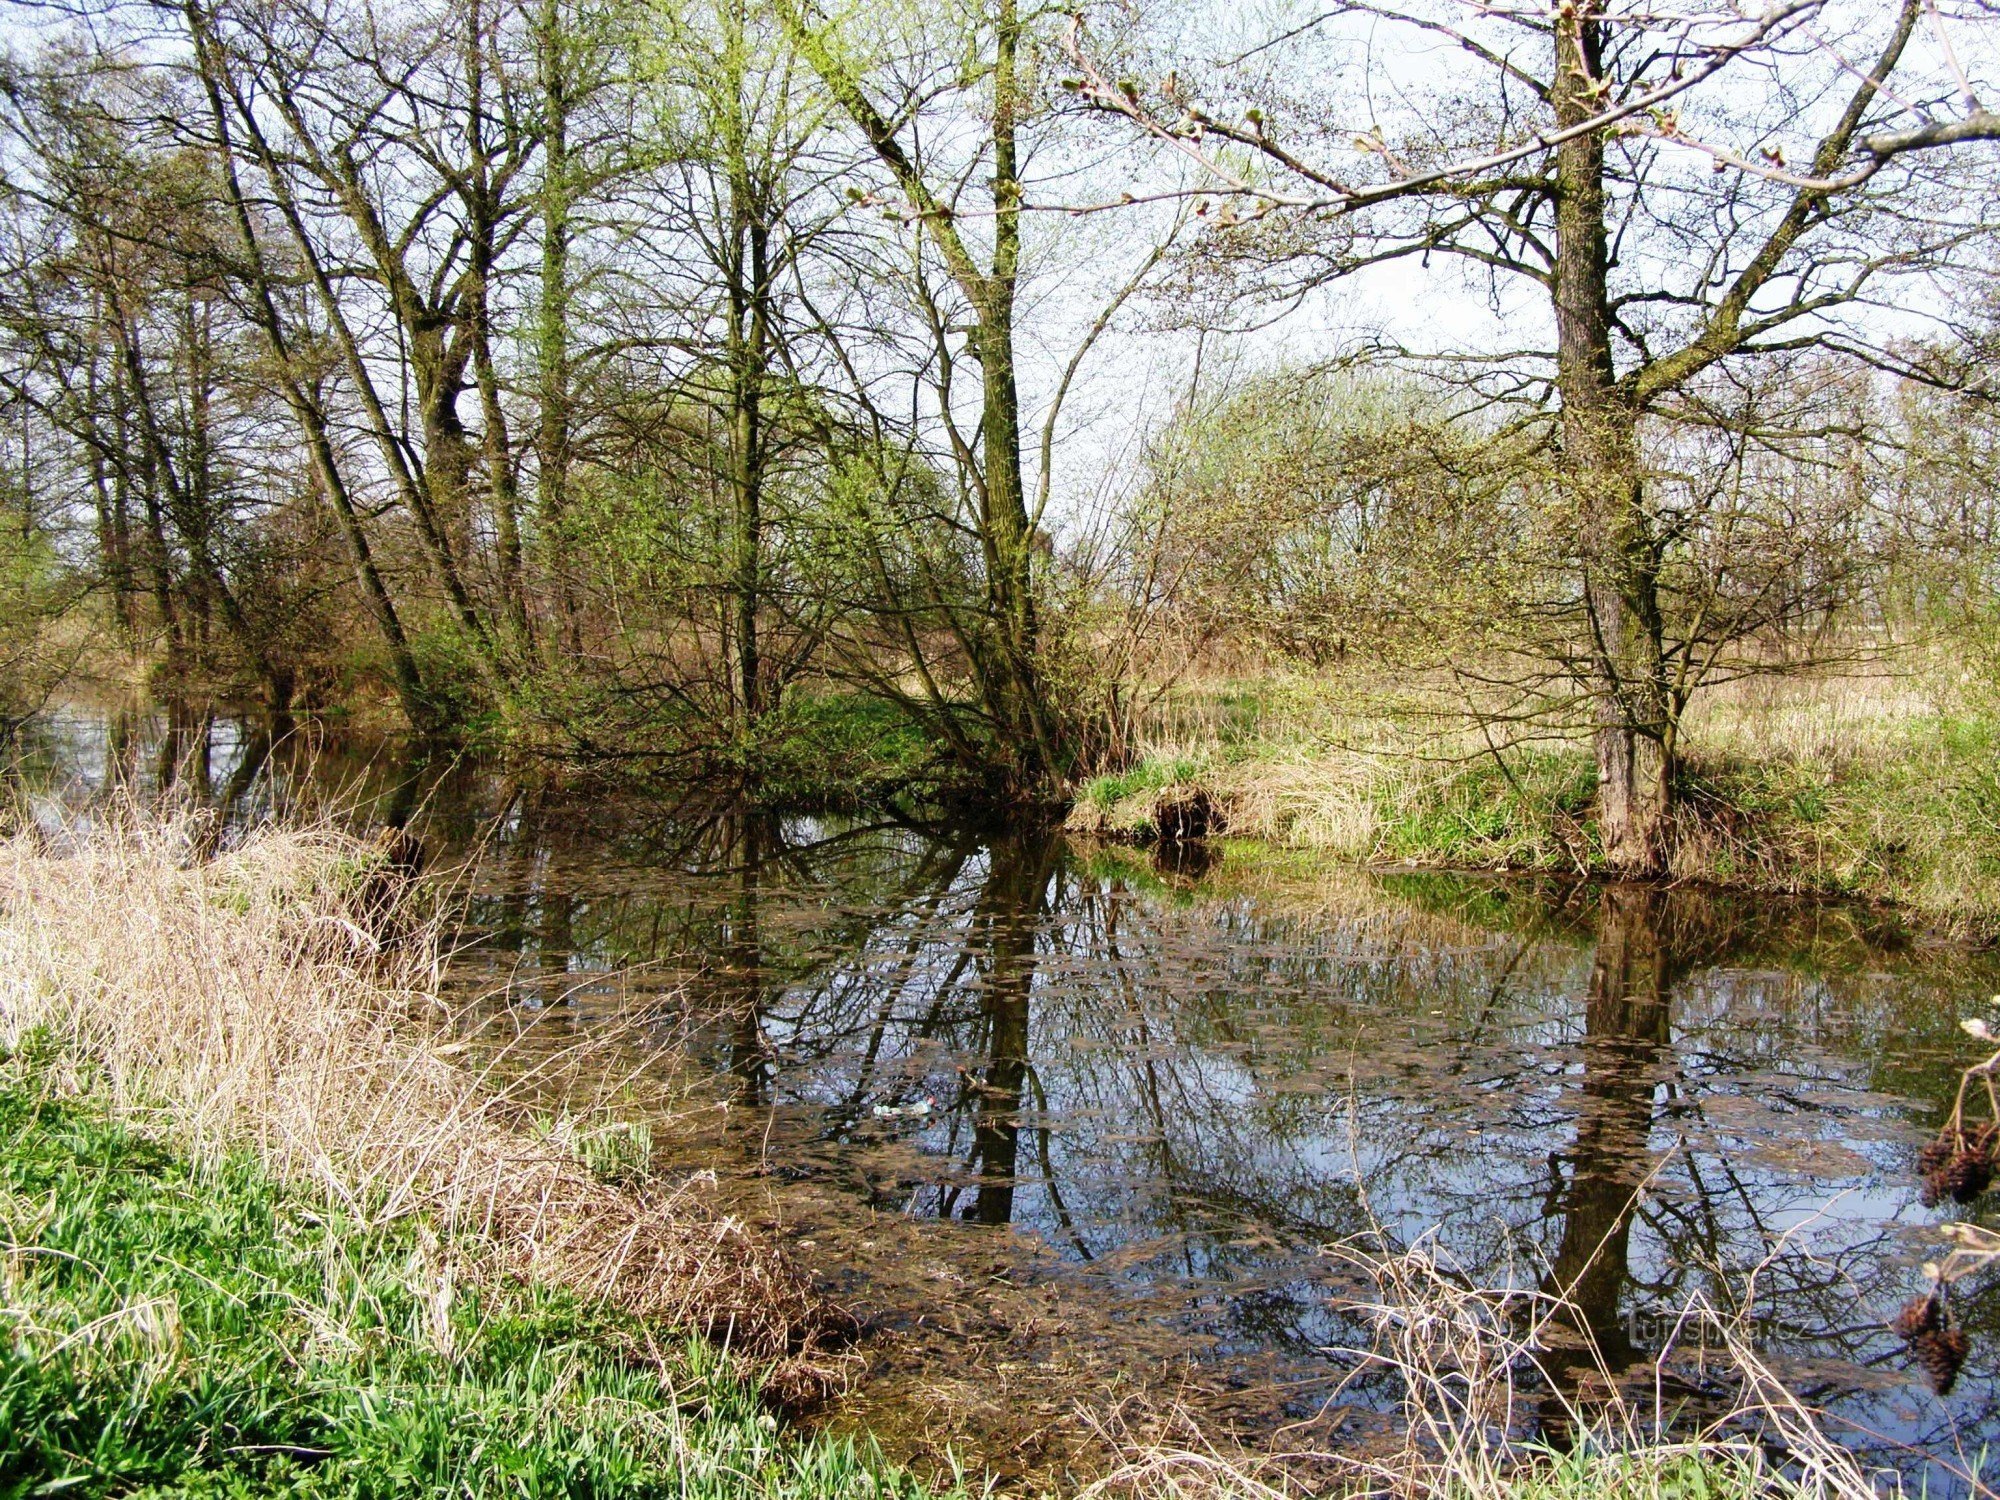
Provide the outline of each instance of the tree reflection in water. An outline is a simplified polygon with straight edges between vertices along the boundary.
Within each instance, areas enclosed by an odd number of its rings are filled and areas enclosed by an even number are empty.
[[[1804,907],[1768,922],[1734,904],[1639,887],[1511,899],[1511,916],[1480,928],[1464,908],[1491,893],[1446,880],[1411,905],[1383,901],[1302,915],[1240,891],[1099,876],[1015,838],[937,866],[940,883],[815,965],[800,962],[768,998],[780,1111],[807,1111],[888,1202],[900,1191],[914,1212],[1017,1225],[1130,1286],[1171,1293],[1191,1348],[1282,1351],[1299,1363],[1359,1333],[1340,1313],[1340,1276],[1314,1249],[1369,1229],[1371,1209],[1403,1238],[1439,1224],[1476,1273],[1566,1289],[1581,1318],[1570,1376],[1640,1366],[1659,1352],[1663,1313],[1697,1292],[1729,1309],[1745,1270],[1768,1256],[1756,1325],[1809,1397],[1837,1399],[1855,1422],[1912,1442],[1946,1443],[1955,1423],[1992,1416],[1990,1380],[1973,1407],[1920,1401],[1879,1324],[1902,1295],[1916,1210],[1901,1172],[1907,1141],[1941,1094],[1951,1043],[1941,993],[1984,983],[1924,969],[1920,956],[1879,949]],[[922,1126],[871,1127],[867,1105],[898,1112],[929,1096],[940,1110]]]
[[[1641,1376],[1660,1355],[1666,1311],[1697,1295],[1734,1310],[1746,1269],[1763,1263],[1751,1317],[1761,1347],[1798,1391],[1881,1438],[1944,1453],[2000,1424],[1993,1367],[1996,1295],[1960,1301],[1976,1354],[1948,1401],[1931,1397],[1886,1329],[1942,1216],[1919,1206],[1909,1163],[1946,1110],[1968,1050],[1956,1018],[2000,987],[1995,959],[1909,943],[1880,914],[1836,906],[1652,889],[1314,871],[1234,850],[1219,866],[1070,849],[1037,833],[566,800],[482,768],[433,765],[415,777],[364,759],[346,773],[417,799],[434,844],[468,851],[476,944],[460,958],[460,977],[578,1026],[637,1002],[707,1058],[769,1193],[794,1177],[935,1223],[929,1233],[1048,1248],[1030,1268],[1114,1309],[1098,1338],[1128,1338],[1137,1364],[1171,1347],[1282,1389],[1293,1414],[1313,1409],[1346,1370],[1322,1351],[1365,1334],[1343,1308],[1356,1287],[1319,1246],[1381,1228],[1393,1245],[1435,1230],[1468,1273],[1489,1283],[1566,1289],[1580,1316],[1551,1370],[1579,1382],[1596,1362]],[[230,729],[204,766],[181,724],[176,763],[241,820],[304,792],[324,771]],[[137,735],[101,733],[78,759],[145,769]]]
[[[735,1016],[728,1047],[728,1070],[739,1083],[741,1101],[753,1107],[766,1106],[771,1100],[772,1058],[763,1030],[764,974],[760,919],[765,862],[781,842],[776,817],[764,811],[733,809],[720,820],[724,858],[733,869],[736,889],[723,917],[722,965],[725,997]]]
[[[1541,1286],[1574,1313],[1574,1344],[1556,1348],[1542,1365],[1561,1385],[1543,1408],[1544,1424],[1555,1433],[1566,1429],[1578,1404],[1588,1405],[1598,1376],[1618,1377],[1642,1357],[1620,1304],[1630,1280],[1630,1239],[1642,1191],[1661,1164],[1652,1147],[1656,1095],[1662,1090],[1661,1064],[1670,1051],[1672,990],[1686,957],[1678,953],[1660,914],[1666,897],[1656,888],[1612,886],[1600,894],[1596,939],[1584,1000],[1584,1037],[1573,1143],[1553,1161],[1558,1176],[1551,1193],[1551,1213],[1561,1219],[1561,1234]]]
[[[978,953],[981,1026],[985,1033],[984,1065],[972,1089],[973,1135],[972,1167],[979,1184],[973,1202],[961,1210],[961,1217],[986,1225],[1006,1225],[1013,1220],[1021,1115],[1028,1072],[1036,952],[1050,884],[1057,861],[1055,841],[1047,838],[1011,836],[990,846],[985,881],[973,913],[970,942]],[[940,1200],[941,1211],[949,1214],[957,1195],[948,1191]]]

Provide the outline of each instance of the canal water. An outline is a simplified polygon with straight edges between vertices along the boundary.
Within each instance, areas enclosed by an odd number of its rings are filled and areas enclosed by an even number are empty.
[[[458,884],[464,916],[450,981],[490,1027],[565,1038],[616,1029],[624,1066],[672,1073],[689,1104],[668,1171],[713,1172],[743,1215],[775,1233],[870,1325],[830,1420],[869,1426],[910,1457],[962,1456],[1023,1478],[1084,1466],[1134,1413],[1172,1408],[1273,1451],[1380,1441],[1393,1428],[1398,1382],[1366,1357],[1373,1283],[1338,1246],[1424,1251],[1456,1285],[1566,1295],[1578,1352],[1539,1360],[1554,1391],[1522,1408],[1560,1441],[1562,1412],[1593,1379],[1636,1380],[1689,1413],[1728,1399],[1728,1378],[1688,1307],[1714,1308],[1844,1441],[1938,1494],[1961,1490],[2000,1426],[2000,1274],[1953,1295],[1972,1353],[1951,1394],[1940,1397],[1887,1326],[1954,1219],[2000,1222],[2000,1193],[1968,1207],[1924,1205],[1913,1160],[1949,1109],[1962,1068],[1984,1056],[1958,1021],[1995,1015],[2000,963],[1863,906],[1686,890],[1412,871],[1357,871],[1242,842],[1184,849],[1168,857],[1067,842],[1059,832],[877,816],[793,816],[587,792],[481,765],[404,762],[391,747],[281,741],[227,719],[167,725],[69,711],[37,730],[29,774],[48,800],[85,808],[118,783],[203,804],[233,830],[291,810],[410,821]]]

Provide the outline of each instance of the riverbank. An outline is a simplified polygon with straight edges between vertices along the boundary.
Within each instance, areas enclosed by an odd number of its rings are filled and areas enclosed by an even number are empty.
[[[671,1497],[680,1500],[961,1500],[974,1490],[923,1484],[866,1444],[781,1428],[734,1366],[702,1339],[660,1341],[660,1331],[561,1289],[507,1280],[459,1285],[453,1253],[420,1218],[376,1221],[277,1183],[248,1150],[200,1164],[117,1120],[99,1075],[36,1035],[0,1058],[0,1223],[13,1263],[4,1304],[11,1340],[0,1364],[0,1493],[243,1497]],[[1427,1474],[1358,1464],[1346,1492],[1501,1500],[1642,1500],[1693,1493],[1725,1500],[1854,1495],[1849,1484],[1801,1485],[1744,1446],[1693,1444],[1559,1456],[1532,1470],[1497,1470],[1475,1443],[1451,1456],[1458,1469]],[[1275,1500],[1300,1493],[1273,1474],[1260,1478],[1209,1448],[1140,1454],[1087,1493],[1206,1500]]]
[[[1750,684],[1700,705],[1689,719],[1683,805],[1671,829],[1668,859],[1671,880],[1771,892],[1843,896],[1907,907],[1945,935],[1979,941],[2000,939],[2000,715],[1926,677],[1877,678]],[[1200,792],[1228,832],[1353,863],[1596,874],[1604,869],[1592,808],[1595,774],[1590,748],[1580,741],[1547,740],[1504,748],[1461,722],[1419,715],[1366,685],[1264,679],[1207,685],[1170,699],[1154,717],[1133,770],[1082,787],[1070,827],[1111,839],[1144,835],[1160,798],[1179,803]]]
[[[0,1486],[93,1493],[917,1496],[919,1486],[870,1447],[800,1434],[775,1411],[839,1380],[846,1326],[795,1265],[709,1204],[700,1180],[666,1181],[646,1143],[611,1114],[645,1084],[628,1069],[606,1070],[603,1116],[573,1086],[589,1073],[573,1051],[480,1062],[439,1002],[436,931],[422,920],[428,893],[398,869],[394,848],[315,832],[259,832],[236,851],[207,860],[198,825],[131,825],[49,843],[18,838],[0,849],[0,1148],[11,1342],[0,1388]],[[1334,1492],[1529,1500],[1575,1495],[1861,1495],[1867,1485],[1830,1456],[1803,1486],[1738,1441],[1611,1442],[1574,1458],[1496,1441],[1489,1411],[1453,1408],[1451,1367],[1512,1327],[1501,1304],[1436,1302],[1434,1279],[1407,1280],[1384,1309],[1382,1356],[1405,1360],[1412,1445],[1404,1452],[1307,1455]],[[1285,1466],[1245,1464],[1222,1433],[1166,1428],[1121,1470],[1068,1493],[1264,1497],[1301,1492]],[[571,1084],[558,1120],[534,1104],[555,1069]]]
[[[655,1182],[638,1170],[643,1143],[597,1127],[586,1097],[552,1120],[532,1107],[537,1067],[487,1053],[475,1067],[438,997],[438,932],[393,840],[368,844],[323,830],[260,833],[235,852],[204,860],[200,822],[79,830],[57,848],[43,835],[0,845],[0,1043],[12,1056],[3,1082],[16,1141],[7,1235],[16,1248],[9,1309],[18,1331],[4,1409],[8,1467],[97,1494],[145,1480],[206,1493],[465,1493],[468,1473],[497,1494],[682,1493],[746,1494],[892,1492],[905,1481],[849,1446],[778,1444],[767,1411],[817,1401],[838,1381],[851,1322],[782,1253],[706,1202],[701,1184]],[[199,1269],[246,1247],[252,1264],[218,1280]],[[62,1186],[94,1172],[97,1186],[81,1197]],[[693,1334],[729,1357],[689,1352]]]
[[[250,1149],[202,1162],[116,1119],[107,1078],[43,1038],[30,1037],[0,1064],[0,1229],[9,1244],[8,1349],[0,1358],[0,1493],[170,1496],[735,1497],[920,1496],[924,1490],[863,1447],[782,1433],[740,1371],[701,1340],[679,1340],[557,1285],[464,1273],[467,1246],[441,1239],[426,1216],[385,1217],[277,1182]]]

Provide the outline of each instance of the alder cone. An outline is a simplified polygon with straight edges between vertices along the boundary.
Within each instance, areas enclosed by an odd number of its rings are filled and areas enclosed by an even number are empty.
[[[2000,1161],[2000,1123],[1988,1122],[1971,1131],[1949,1126],[1921,1150],[1915,1163],[1922,1180],[1920,1199],[1924,1207],[1934,1207],[1947,1198],[1961,1204],[1969,1203],[1990,1188]]]
[[[1940,1186],[1957,1204],[1969,1203],[1984,1193],[1994,1180],[1993,1160],[1983,1151],[1967,1148],[1956,1154],[1940,1175]]]
[[[1953,1328],[1928,1330],[1911,1341],[1912,1349],[1928,1377],[1934,1393],[1941,1397],[1949,1394],[1970,1349],[1970,1340],[1962,1330]]]
[[[1943,1310],[1942,1301],[1936,1291],[1911,1298],[1889,1324],[1892,1331],[1906,1342],[1914,1343],[1920,1336],[1940,1330],[1943,1326]]]
[[[1949,1194],[1944,1179],[1946,1170],[1942,1166],[1924,1175],[1919,1197],[1921,1205],[1926,1208],[1934,1208]]]
[[[1916,1160],[1916,1170],[1921,1177],[1929,1178],[1945,1166],[1956,1153],[1959,1143],[1954,1132],[1947,1129],[1932,1140],[1921,1150]]]

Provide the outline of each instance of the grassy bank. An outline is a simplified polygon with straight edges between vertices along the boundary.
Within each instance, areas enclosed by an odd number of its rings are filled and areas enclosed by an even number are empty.
[[[114,1119],[106,1080],[33,1036],[0,1066],[0,1234],[7,1243],[6,1346],[0,1353],[0,1493],[191,1496],[601,1496],[772,1497],[916,1495],[916,1485],[851,1444],[782,1438],[750,1387],[698,1342],[659,1344],[660,1331],[561,1288],[503,1278],[460,1283],[454,1271],[468,1249],[442,1242],[426,1216],[383,1219],[277,1182],[246,1149],[203,1163]]]
[[[0,1039],[42,1029],[101,1068],[105,1092],[121,1112],[204,1161],[250,1147],[276,1177],[383,1218],[432,1215],[439,1231],[488,1248],[493,1270],[588,1292],[647,1320],[727,1332],[735,1347],[759,1359],[791,1362],[785,1380],[806,1384],[816,1354],[844,1337],[846,1321],[784,1256],[708,1205],[698,1186],[605,1180],[536,1117],[539,1084],[574,1060],[490,1050],[471,1053],[439,998],[438,936],[419,919],[421,896],[396,869],[393,843],[371,845],[324,830],[266,831],[221,858],[201,859],[202,824],[100,828],[52,849],[44,839],[15,839],[0,849]],[[567,1106],[586,1119],[597,1105],[586,1096]]]
[[[202,860],[200,826],[131,824],[62,839],[18,838],[0,845],[0,1046],[17,1053],[6,1076],[10,1149],[8,1330],[15,1338],[5,1440],[22,1490],[63,1479],[104,1494],[144,1481],[263,1494],[269,1465],[299,1461],[298,1483],[313,1493],[457,1493],[474,1467],[497,1494],[678,1493],[689,1476],[712,1471],[717,1493],[761,1493],[809,1474],[870,1494],[880,1476],[842,1449],[741,1445],[758,1403],[813,1401],[839,1378],[848,1321],[785,1256],[708,1202],[701,1185],[628,1172],[588,1130],[592,1100],[571,1096],[563,1130],[536,1108],[540,1072],[577,1073],[575,1057],[471,1052],[438,1000],[437,937],[389,848],[321,831],[264,833],[222,858]],[[730,1347],[730,1377],[686,1354],[690,1334]]]
[[[1689,719],[1682,806],[1670,835],[1670,870],[1677,879],[1787,892],[1835,894],[1903,904],[1966,936],[2000,936],[2000,715],[1962,692],[1927,686],[1923,678],[1749,684],[1699,704]],[[1415,715],[1365,686],[1272,680],[1190,689],[1158,714],[1135,769],[1085,786],[1075,824],[1116,837],[1141,827],[1153,799],[1167,786],[1199,786],[1215,801],[1231,832],[1360,862],[1592,873],[1603,864],[1593,814],[1595,767],[1587,744],[1557,740],[1497,748],[1458,722]]]
[[[6,1346],[0,1353],[0,1493],[204,1497],[678,1497],[682,1500],[921,1500],[946,1493],[920,1484],[865,1445],[783,1431],[736,1373],[701,1341],[661,1343],[658,1330],[565,1290],[521,1282],[457,1283],[454,1252],[422,1218],[375,1221],[275,1181],[249,1150],[203,1164],[117,1120],[101,1077],[40,1035],[0,1059],[0,1235],[7,1245]],[[1484,1328],[1468,1325],[1463,1296],[1427,1300],[1422,1319],[1395,1308],[1414,1398],[1440,1447],[1428,1461],[1364,1459],[1342,1468],[1334,1493],[1510,1500],[1857,1497],[1858,1472],[1840,1467],[1802,1481],[1744,1443],[1646,1443],[1501,1459],[1471,1428],[1495,1414],[1467,1403],[1434,1346],[1450,1339],[1454,1361]],[[1289,1500],[1301,1487],[1205,1447],[1141,1452],[1087,1495]]]

